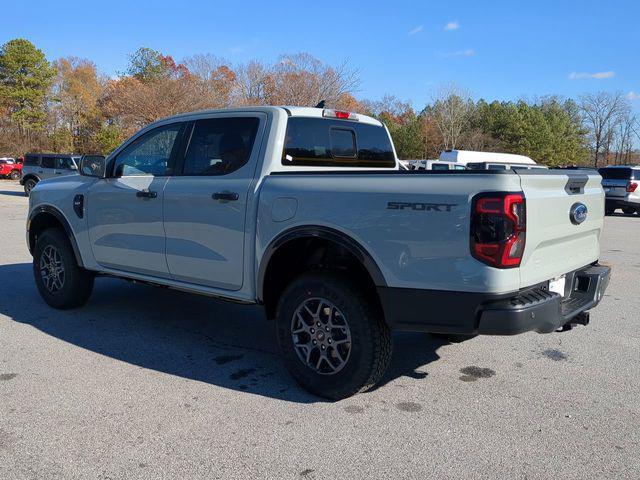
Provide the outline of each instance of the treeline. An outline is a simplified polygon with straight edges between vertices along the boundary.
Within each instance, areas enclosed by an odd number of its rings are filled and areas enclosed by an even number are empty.
[[[148,48],[141,48],[130,55],[127,68],[114,79],[102,75],[91,60],[69,57],[51,61],[27,39],[14,39],[0,47],[0,155],[18,156],[28,151],[47,151],[85,153],[107,153],[142,126],[160,118],[186,111],[247,105],[314,105],[324,99],[327,106],[373,115],[383,121],[390,130],[400,158],[436,158],[441,150],[450,148],[521,153],[547,165],[598,163],[627,163],[638,160],[634,148],[639,129],[627,99],[617,92],[581,96],[577,101],[551,96],[530,101],[504,102],[473,101],[469,94],[451,85],[441,89],[430,104],[417,113],[409,103],[391,96],[375,101],[355,98],[359,83],[358,73],[347,64],[328,65],[306,53],[283,55],[271,64],[255,61],[235,66],[212,55],[196,55],[177,62],[170,56]]]

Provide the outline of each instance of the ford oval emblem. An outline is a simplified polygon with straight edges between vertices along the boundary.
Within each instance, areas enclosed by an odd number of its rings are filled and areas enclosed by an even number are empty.
[[[576,203],[572,205],[569,213],[570,219],[572,224],[577,225],[581,224],[586,220],[588,212],[587,206],[582,203]]]

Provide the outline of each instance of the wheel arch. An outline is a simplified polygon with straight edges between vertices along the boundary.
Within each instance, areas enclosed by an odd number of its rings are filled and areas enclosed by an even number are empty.
[[[78,246],[72,229],[64,214],[56,208],[49,205],[41,205],[33,209],[29,216],[27,223],[27,241],[29,252],[33,255],[38,235],[45,230],[49,228],[61,228],[67,236],[72,247],[74,255],[79,266],[84,269],[84,267]]]
[[[37,184],[40,180],[40,179],[36,174],[30,173],[26,173],[28,174],[22,174],[21,181],[23,186],[29,179],[33,179]]]
[[[278,284],[274,286],[272,281],[278,267],[286,265],[290,273],[298,273],[309,269],[308,265],[304,269],[300,263],[291,264],[296,255],[305,252],[307,247],[311,248],[310,253],[316,252],[319,246],[329,247],[343,252],[347,252],[351,259],[357,261],[358,268],[349,274],[365,276],[369,286],[373,289],[388,285],[378,265],[366,249],[357,241],[347,234],[331,227],[309,225],[294,227],[281,233],[269,243],[262,257],[257,274],[256,292],[258,302],[264,304],[269,318],[274,316],[278,295],[285,286]],[[313,264],[313,259],[304,257],[309,264]],[[280,283],[285,283],[283,279]]]

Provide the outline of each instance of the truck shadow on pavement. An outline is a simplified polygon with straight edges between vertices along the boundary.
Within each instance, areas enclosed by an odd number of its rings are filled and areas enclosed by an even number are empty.
[[[0,195],[16,196],[21,197],[26,197],[25,193],[22,191],[8,191],[0,190]]]
[[[210,298],[107,278],[97,278],[91,299],[83,308],[69,311],[58,311],[46,305],[39,295],[33,282],[31,264],[0,265],[0,284],[12,286],[11,292],[0,305],[0,313],[17,322],[30,325],[53,337],[96,353],[141,367],[227,388],[297,403],[310,403],[323,401],[299,387],[285,370],[278,355],[273,324],[265,320],[262,307],[233,304]],[[422,334],[399,333],[394,336],[396,354],[386,376],[376,389],[400,377],[423,378],[427,376],[424,367],[439,358],[435,350],[447,342]]]

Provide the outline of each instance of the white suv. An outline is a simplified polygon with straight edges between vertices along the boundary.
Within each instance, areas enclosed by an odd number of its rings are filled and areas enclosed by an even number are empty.
[[[599,172],[603,179],[602,184],[605,194],[605,213],[610,216],[618,208],[622,209],[623,213],[628,214],[640,213],[640,166],[607,166],[609,167],[599,168]]]

